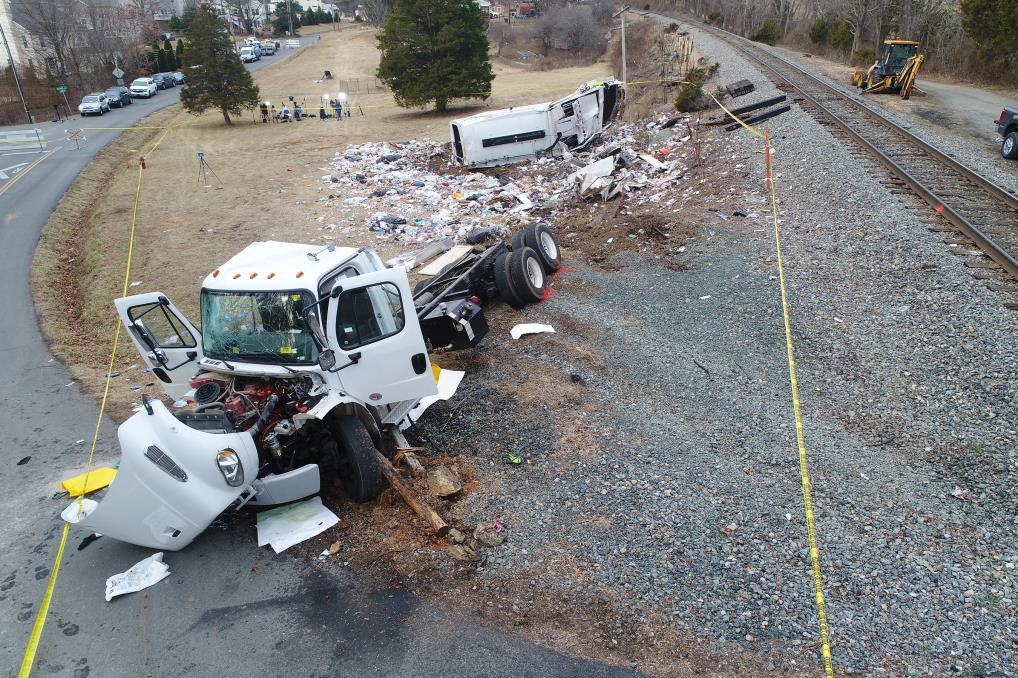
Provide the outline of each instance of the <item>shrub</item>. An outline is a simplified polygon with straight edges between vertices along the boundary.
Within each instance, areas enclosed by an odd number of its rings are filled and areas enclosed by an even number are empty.
[[[871,47],[861,47],[853,52],[850,59],[851,65],[858,66],[869,66],[875,61],[876,57],[875,50]]]
[[[772,45],[776,44],[779,34],[779,29],[778,22],[774,19],[766,19],[756,32],[749,36],[751,40]]]
[[[706,15],[705,19],[706,23],[711,24],[718,23],[721,18],[721,12],[711,12]]]
[[[809,36],[812,43],[818,45],[827,43],[831,29],[831,26],[827,19],[821,18],[812,23],[809,30]]]
[[[839,21],[832,26],[829,32],[828,41],[831,47],[847,52],[851,47],[853,40],[853,36],[851,28],[845,21]]]
[[[707,98],[704,94],[703,89],[704,83],[717,72],[720,66],[717,62],[709,67],[700,66],[690,69],[686,74],[683,81],[678,88],[675,103],[676,109],[681,112],[687,112],[701,109],[706,106]]]

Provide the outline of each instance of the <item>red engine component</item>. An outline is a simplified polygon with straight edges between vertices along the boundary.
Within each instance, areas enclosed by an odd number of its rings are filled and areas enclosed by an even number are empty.
[[[229,393],[224,402],[226,408],[235,414],[245,430],[253,424],[269,396],[274,394],[280,396],[280,402],[264,430],[271,430],[271,424],[282,417],[282,404],[283,398],[268,380],[253,380],[242,385],[235,383],[233,390]]]

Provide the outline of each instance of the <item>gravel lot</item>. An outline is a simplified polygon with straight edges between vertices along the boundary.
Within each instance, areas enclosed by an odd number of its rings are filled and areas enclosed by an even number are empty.
[[[436,404],[420,426],[431,441],[473,463],[477,487],[451,510],[462,521],[504,520],[511,538],[488,554],[480,575],[493,580],[519,572],[536,573],[547,594],[584,585],[620,594],[633,618],[666,613],[676,629],[717,648],[736,647],[761,655],[769,671],[816,674],[819,648],[789,389],[773,237],[766,217],[760,149],[745,132],[731,134],[731,164],[744,164],[748,176],[732,186],[723,208],[749,211],[748,218],[703,219],[704,238],[689,242],[682,271],[667,269],[649,256],[623,254],[614,273],[584,267],[556,278],[554,298],[525,312],[493,317],[493,331],[453,402]],[[1015,317],[893,196],[808,115],[796,108],[770,122],[774,135],[786,265],[834,662],[838,675],[1015,675],[1016,655],[1016,471],[1018,364]],[[760,74],[718,41],[693,29],[696,49],[721,63],[720,82],[749,77],[762,97],[773,90]],[[558,333],[508,340],[508,326],[525,321],[550,322]],[[508,451],[527,458],[521,467],[505,463]]]

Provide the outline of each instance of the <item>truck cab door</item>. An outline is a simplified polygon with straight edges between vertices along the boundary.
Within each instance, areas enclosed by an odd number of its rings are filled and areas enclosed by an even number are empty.
[[[582,144],[601,131],[600,116],[600,109],[598,93],[596,91],[584,95],[578,98],[575,105],[578,109],[578,122],[580,130],[580,144]]]
[[[327,337],[330,348],[335,352],[336,364],[333,368],[347,394],[368,405],[382,405],[387,403],[417,399],[438,393],[405,270],[401,268],[392,268],[339,280],[332,292],[327,315]]]
[[[142,359],[161,383],[165,392],[174,399],[181,399],[190,389],[189,380],[196,374],[199,362],[203,357],[200,333],[174,305],[160,291],[115,299],[114,303],[124,327],[140,354]]]

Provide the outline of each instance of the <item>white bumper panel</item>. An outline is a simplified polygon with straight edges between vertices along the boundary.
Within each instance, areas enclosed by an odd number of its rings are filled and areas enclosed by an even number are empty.
[[[76,501],[61,515],[74,526],[142,546],[168,550],[179,550],[191,542],[254,481],[258,471],[257,449],[248,433],[211,433],[190,428],[175,418],[159,400],[150,402],[154,413],[150,415],[143,409],[119,427],[118,436],[122,452],[121,464],[114,480],[99,503],[88,500],[82,502],[83,510],[78,510]],[[240,459],[244,472],[244,482],[237,488],[228,486],[216,463],[217,452],[225,448],[233,449]],[[153,445],[167,457],[160,466],[145,453]],[[175,465],[176,477],[164,469]],[[186,480],[180,480],[180,470],[186,475]]]

